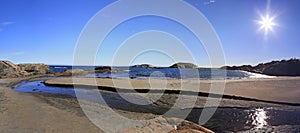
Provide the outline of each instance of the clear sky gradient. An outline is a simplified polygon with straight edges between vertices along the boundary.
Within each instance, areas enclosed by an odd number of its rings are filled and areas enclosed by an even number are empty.
[[[300,0],[272,0],[270,1],[264,0],[185,0],[202,12],[212,25],[220,38],[224,52],[227,65],[256,64],[273,60],[296,58],[300,58],[300,17],[299,13],[300,5]],[[88,21],[99,11],[106,6],[114,2],[113,0],[0,0],[0,60],[10,60],[15,63],[40,63],[70,65],[73,61],[73,52],[78,38],[82,30]],[[151,16],[145,16],[126,21],[114,29],[104,42],[103,46],[97,56],[96,64],[101,65],[111,65],[110,60],[114,52],[125,39],[138,32],[149,30],[156,30],[171,33],[187,44],[187,48],[191,51],[199,66],[209,66],[209,60],[205,50],[193,35],[181,25],[171,20],[163,18]],[[144,63],[148,63],[161,66],[167,66],[173,63],[171,59],[161,53],[156,53],[150,52],[135,59],[134,64]],[[267,6],[269,2],[269,15],[277,17],[273,20],[276,24],[266,37],[264,30],[259,30],[260,26],[257,21],[261,20],[260,15],[265,15],[267,11]],[[148,42],[142,45],[150,45]]]

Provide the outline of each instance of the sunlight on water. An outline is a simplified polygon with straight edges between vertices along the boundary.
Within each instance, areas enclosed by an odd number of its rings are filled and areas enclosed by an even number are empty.
[[[255,111],[252,115],[251,113],[252,117],[251,115],[253,121],[252,122],[252,126],[253,124],[254,128],[262,128],[266,126],[268,125],[266,124],[268,124],[266,120],[268,119],[267,112],[263,109],[255,109]]]

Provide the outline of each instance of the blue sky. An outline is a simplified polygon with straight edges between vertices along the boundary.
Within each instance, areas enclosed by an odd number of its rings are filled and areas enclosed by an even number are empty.
[[[72,64],[73,60],[73,52],[78,38],[82,30],[89,20],[99,11],[106,6],[114,2],[110,0],[10,0],[0,0],[0,60],[10,60],[15,63],[35,63],[40,62],[48,64]],[[250,64],[254,65],[263,62],[274,60],[294,58],[300,58],[300,24],[300,17],[299,13],[300,5],[300,0],[270,0],[269,11],[271,16],[276,15],[274,22],[278,25],[273,27],[273,32],[269,32],[266,38],[263,30],[259,30],[260,25],[256,21],[260,20],[260,14],[265,15],[268,0],[186,0],[190,4],[203,13],[213,26],[221,41],[225,56],[226,64],[231,65]],[[146,30],[157,30],[171,33],[176,36],[187,45],[186,47],[191,51],[199,66],[209,66],[209,60],[205,50],[197,40],[193,34],[181,25],[171,20],[163,18],[151,16],[145,16],[129,20],[124,22],[114,29],[104,42],[97,56],[96,64],[103,65],[110,65],[112,56],[115,51],[121,44],[125,40],[133,34]],[[133,63],[148,63],[161,66],[173,64],[172,60],[168,57],[161,53],[149,52],[136,58]]]

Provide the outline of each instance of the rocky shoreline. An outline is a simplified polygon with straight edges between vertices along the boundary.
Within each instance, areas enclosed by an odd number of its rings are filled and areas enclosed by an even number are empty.
[[[292,59],[288,60],[274,61],[266,63],[261,63],[255,66],[248,65],[236,66],[227,66],[221,67],[222,69],[233,70],[239,70],[251,72],[257,73],[274,76],[300,76],[300,60],[298,59]]]
[[[39,64],[16,64],[18,65],[11,63],[13,62],[7,61],[0,61],[0,78],[12,78],[23,77],[35,75],[47,74],[51,73],[50,72],[49,66],[46,65],[41,63]]]
[[[90,87],[106,93],[108,98],[117,103],[112,103],[108,106],[99,105],[98,103],[82,100],[92,111],[99,108],[103,111],[111,109],[130,119],[144,120],[143,124],[137,127],[120,131],[121,132],[206,132],[213,132],[197,124],[201,113],[206,108],[216,108],[214,104],[206,106],[208,96],[212,102],[220,102],[218,108],[234,108],[241,109],[269,107],[287,109],[300,109],[300,90],[298,89],[300,85],[300,77],[278,77],[270,79],[235,79],[225,80],[226,84],[224,94],[218,92],[210,93],[210,86],[224,81],[223,80],[167,79],[163,80],[157,79],[151,79],[151,85],[149,79],[130,79],[126,80],[107,78],[88,78],[84,77],[87,73],[100,72],[106,72],[119,71],[112,67],[106,66],[102,67],[98,67],[93,70],[82,70],[78,69],[70,70],[60,73],[50,73],[49,65],[41,64],[20,64],[16,65],[8,61],[0,61],[0,68],[3,70],[0,74],[0,117],[3,118],[0,122],[1,131],[8,131],[17,132],[26,129],[26,132],[55,131],[53,132],[103,132],[88,119],[78,103],[78,99],[67,95],[46,93],[27,93],[15,92],[12,88],[22,81],[26,81],[30,82],[38,80],[44,81],[44,84],[49,86],[68,87],[72,89],[74,85],[87,89]],[[126,95],[137,96],[151,103],[151,108],[130,104],[124,104],[124,99],[120,97],[118,93]],[[191,113],[186,117],[181,118],[179,115],[163,115],[171,108],[175,108],[178,112],[191,109]],[[198,68],[198,66],[187,63],[178,63],[171,66],[173,68]],[[154,66],[144,64],[131,67],[145,67],[154,68]],[[205,126],[207,125],[211,127],[215,124],[220,125],[220,123],[208,122]],[[27,124],[12,121],[16,119],[19,121],[32,121]],[[130,82],[133,88],[129,88],[122,82]],[[196,99],[195,104],[189,105],[191,99]],[[195,90],[194,86],[200,83],[201,87]],[[13,124],[19,126],[19,128],[12,128]],[[111,81],[118,82],[117,87]],[[182,101],[177,101],[180,95]],[[181,89],[182,83],[186,86]],[[97,116],[100,112],[92,114]],[[223,128],[218,127],[218,132]],[[34,112],[42,112],[42,115]],[[61,121],[57,123],[53,123],[53,121]],[[5,124],[8,120],[10,124]],[[177,131],[173,126],[176,125]],[[154,84],[155,88],[150,86]],[[114,125],[108,128],[114,128]],[[27,117],[23,117],[24,113]],[[160,86],[163,84],[167,86]],[[63,115],[63,117],[56,117]]]
[[[50,74],[50,76],[83,76],[88,74],[97,73],[114,72],[118,72],[119,70],[111,66],[98,66],[93,69],[89,70],[77,69],[67,70],[63,72],[59,72],[53,73],[50,72],[50,67],[46,65],[41,63],[35,64],[15,64],[9,61],[0,61],[0,70],[2,70],[0,73],[0,78],[10,78],[23,77],[35,75],[46,74]],[[300,69],[298,69],[300,66],[300,59],[291,59],[289,60],[274,61],[266,63],[262,63],[255,66],[248,65],[238,66],[224,66],[219,69],[232,70],[238,70],[256,73],[273,76],[300,76]],[[180,69],[184,68],[197,69],[200,67],[196,65],[191,63],[184,63],[180,62],[172,65],[168,67],[159,67],[148,64],[144,64],[129,66],[129,68],[154,68],[158,69],[163,68],[176,68]]]

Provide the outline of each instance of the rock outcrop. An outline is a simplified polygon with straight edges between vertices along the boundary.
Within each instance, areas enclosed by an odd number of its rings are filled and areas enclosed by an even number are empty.
[[[10,78],[24,76],[28,75],[29,74],[25,71],[22,71],[18,66],[9,61],[0,61],[0,78]]]
[[[169,67],[172,68],[198,68],[198,66],[194,64],[190,63],[175,63],[177,64],[173,64],[173,65]]]
[[[293,61],[287,61],[275,63],[267,66],[262,70],[262,73],[265,74],[275,76],[300,76],[300,61],[295,60]]]
[[[298,59],[292,59],[288,60],[274,61],[267,63],[262,63],[256,66],[247,65],[239,66],[231,66],[233,67],[227,66],[221,67],[222,69],[233,70],[241,70],[246,71],[263,74],[275,76],[300,76],[300,60]]]
[[[44,64],[18,64],[19,68],[23,71],[25,71],[33,75],[40,74],[45,74],[50,73],[50,69],[49,66],[48,66]]]
[[[0,78],[11,78],[27,76],[32,75],[42,74],[46,74],[50,72],[50,71],[49,67],[44,64],[22,64],[16,65],[13,63],[9,61],[0,61]]]

